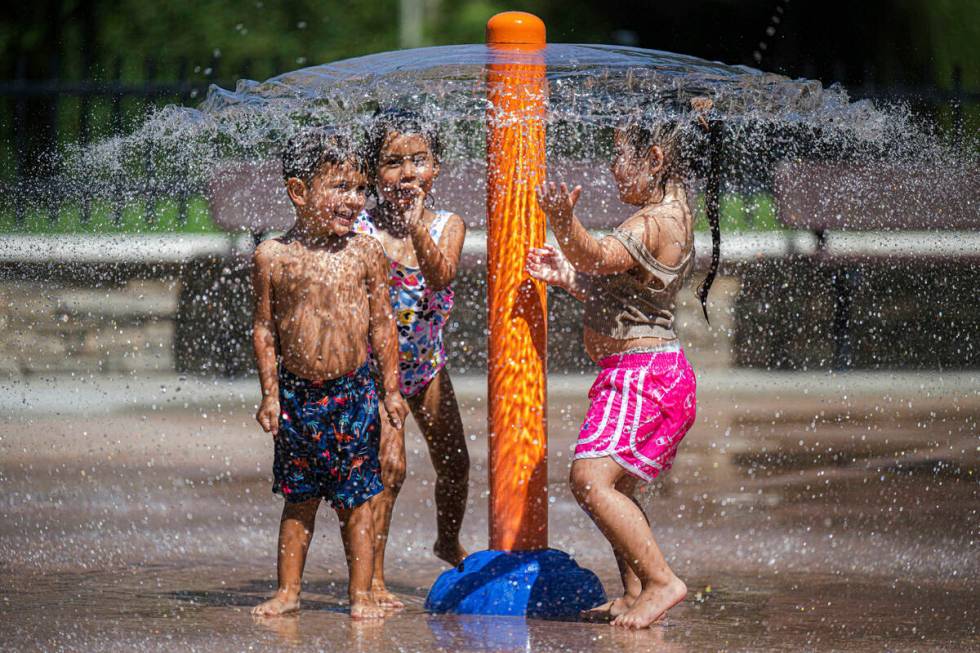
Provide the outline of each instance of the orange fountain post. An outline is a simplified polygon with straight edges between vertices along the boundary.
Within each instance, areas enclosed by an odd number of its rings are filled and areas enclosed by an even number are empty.
[[[530,278],[525,270],[525,258],[530,247],[540,247],[545,237],[545,219],[536,202],[534,188],[545,176],[546,73],[544,64],[545,26],[538,17],[522,12],[504,12],[489,20],[486,32],[489,49],[487,132],[487,258],[489,323],[488,418],[490,507],[489,534],[491,549],[504,551],[545,549],[548,545],[547,480],[546,379],[547,295],[545,285]]]
[[[535,16],[520,12],[506,12],[492,17],[487,26],[488,63],[487,164],[489,355],[489,419],[490,550],[474,552],[458,566],[442,574],[430,590],[425,606],[428,611],[444,613],[525,616],[568,619],[606,600],[602,585],[592,572],[577,565],[566,553],[548,548],[546,392],[546,287],[530,278],[524,269],[528,250],[545,242],[545,218],[537,204],[534,188],[545,177],[545,134],[547,98],[544,24]]]

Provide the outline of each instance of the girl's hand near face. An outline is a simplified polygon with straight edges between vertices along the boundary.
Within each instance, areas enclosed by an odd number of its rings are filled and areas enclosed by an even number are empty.
[[[558,185],[553,182],[545,182],[536,187],[537,199],[540,207],[551,221],[563,223],[570,221],[573,215],[574,208],[581,194],[582,186],[575,186],[570,192],[565,182]]]
[[[423,225],[424,206],[425,194],[419,187],[413,198],[412,203],[404,215],[405,225],[410,229]]]

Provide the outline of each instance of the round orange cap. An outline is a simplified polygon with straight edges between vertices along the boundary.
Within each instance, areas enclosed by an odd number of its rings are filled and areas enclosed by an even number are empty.
[[[507,11],[495,15],[487,22],[486,33],[486,43],[491,44],[538,45],[543,47],[546,43],[546,30],[543,21],[533,14],[517,11]]]

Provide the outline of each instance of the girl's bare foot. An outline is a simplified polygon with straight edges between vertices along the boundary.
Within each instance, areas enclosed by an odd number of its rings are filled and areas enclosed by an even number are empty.
[[[300,607],[299,595],[285,592],[277,592],[274,597],[254,607],[251,611],[251,615],[262,616],[279,616],[298,611]]]
[[[664,615],[671,608],[682,601],[686,597],[687,589],[685,584],[679,579],[675,577],[665,585],[654,585],[650,583],[643,589],[631,608],[626,612],[613,620],[612,625],[635,629],[648,627]]]
[[[433,551],[434,555],[448,564],[453,567],[457,566],[466,558],[468,554],[458,541],[448,543],[437,540],[433,546]]]
[[[405,607],[403,602],[397,596],[387,589],[383,581],[372,581],[371,593],[374,600],[381,607],[387,609],[401,609]]]
[[[350,614],[352,619],[356,620],[377,619],[385,617],[385,610],[367,593],[367,594],[351,600]]]
[[[599,606],[581,612],[580,616],[584,621],[595,622],[607,622],[627,612],[633,605],[637,597],[626,594],[622,597],[607,602]]]

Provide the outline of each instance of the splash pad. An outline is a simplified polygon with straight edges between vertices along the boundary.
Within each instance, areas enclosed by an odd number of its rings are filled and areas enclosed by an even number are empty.
[[[165,144],[170,137],[182,149],[172,148],[174,165],[190,160],[195,164],[181,172],[203,175],[202,169],[216,159],[208,152],[232,152],[232,156],[260,159],[268,154],[262,143],[275,141],[292,122],[277,119],[302,114],[301,120],[360,118],[366,106],[406,99],[410,105],[424,95],[439,100],[440,116],[465,127],[480,123],[480,129],[461,130],[456,142],[459,152],[481,147],[484,107],[474,108],[486,94],[473,93],[473,77],[439,64],[462,54],[462,65],[483,70],[493,64],[483,46],[463,46],[441,54],[433,47],[431,67],[425,68],[426,55],[418,52],[393,53],[292,73],[264,84],[242,83],[234,93],[215,89],[201,112],[173,109],[159,113],[133,141],[152,137]],[[712,95],[729,134],[748,134],[752,120],[761,120],[767,110],[769,123],[781,122],[804,132],[826,130],[804,142],[821,144],[826,134],[845,135],[876,149],[904,126],[866,104],[848,104],[839,93],[810,82],[793,81],[748,70],[701,63],[676,55],[656,55],[629,49],[574,46],[551,48],[543,55],[553,101],[551,108],[555,129],[574,132],[576,111],[594,125],[607,128],[617,115],[614,104],[629,93],[674,101],[705,91]],[[517,544],[511,554],[519,559],[525,550],[547,545],[546,523],[537,518],[548,502],[525,505],[516,529],[504,507],[491,521],[491,547],[496,547],[493,534]],[[527,596],[507,599],[513,606],[525,601],[535,608],[554,599],[535,590],[534,574],[552,559],[542,548],[541,560],[504,582]],[[498,577],[524,562],[500,563],[500,548],[486,553],[488,559],[475,559],[468,570]],[[514,470],[542,470],[546,443],[524,425],[532,447]],[[498,51],[501,66],[536,66],[520,48],[515,52]],[[527,502],[531,490],[527,475],[516,478],[517,496]],[[534,355],[543,367],[544,350],[533,345],[544,333],[527,329]],[[524,296],[543,317],[546,305],[534,306],[536,288],[531,284]],[[804,151],[798,144],[776,141],[783,152]],[[456,585],[469,592],[481,583],[479,574],[474,582]],[[543,386],[531,388],[526,394],[547,397]],[[488,252],[495,257],[506,253],[491,242]],[[459,605],[470,594],[457,590],[454,601]],[[526,193],[514,201],[529,212]],[[584,70],[603,71],[590,83]],[[587,136],[578,143],[584,150],[594,145]],[[211,142],[224,139],[225,149],[212,149]],[[519,346],[514,361],[527,362]],[[495,481],[490,498],[509,495],[496,493]],[[407,90],[417,84],[421,92],[413,94]],[[514,325],[500,322],[505,332]],[[127,146],[126,140],[107,146]],[[523,312],[524,322],[535,314]],[[501,410],[508,409],[504,393]],[[501,114],[500,121],[506,127],[507,117]],[[495,229],[492,216],[486,226]],[[521,248],[528,243],[515,238]],[[491,434],[496,431],[491,414]],[[543,545],[536,544],[544,532]]]

